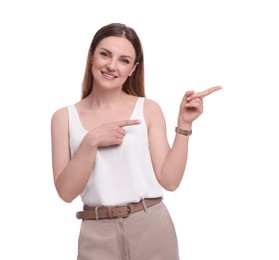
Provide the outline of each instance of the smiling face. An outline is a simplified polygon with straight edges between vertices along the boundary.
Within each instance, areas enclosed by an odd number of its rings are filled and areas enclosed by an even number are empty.
[[[117,88],[122,89],[122,86],[129,76],[131,76],[137,65],[135,63],[136,55],[135,50],[133,46],[130,41],[125,38],[119,37],[111,36],[105,38],[98,44],[92,57],[92,71],[94,79],[94,87],[100,87],[109,89],[113,89]]]

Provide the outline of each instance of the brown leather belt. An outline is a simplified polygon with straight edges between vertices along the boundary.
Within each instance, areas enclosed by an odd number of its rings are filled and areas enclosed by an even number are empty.
[[[162,198],[160,197],[161,198],[144,199],[137,203],[131,203],[119,206],[105,207],[104,206],[100,207],[91,207],[87,205],[84,205],[83,210],[76,213],[76,215],[77,219],[88,220],[110,219],[117,218],[125,218],[129,216],[131,214],[142,210],[146,210],[146,209],[155,205],[162,201]]]

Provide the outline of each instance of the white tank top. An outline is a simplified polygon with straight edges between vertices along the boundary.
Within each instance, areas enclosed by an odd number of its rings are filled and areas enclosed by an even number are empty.
[[[102,147],[98,148],[94,166],[92,170],[91,175],[83,191],[80,195],[83,203],[92,206],[111,206],[124,204],[133,202],[137,202],[145,198],[163,197],[163,191],[155,176],[149,151],[148,138],[148,133],[143,114],[144,98],[138,98],[133,112],[130,119],[138,119],[142,122],[138,125],[124,127],[126,132],[122,145],[110,147]],[[70,144],[71,156],[73,156],[87,132],[87,130],[83,127],[76,109],[74,105],[68,106],[69,116],[69,124]]]

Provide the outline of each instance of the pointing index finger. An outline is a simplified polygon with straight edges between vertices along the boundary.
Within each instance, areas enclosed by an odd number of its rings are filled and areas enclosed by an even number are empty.
[[[203,97],[207,96],[216,91],[222,89],[222,87],[220,86],[216,86],[212,87],[201,92],[202,96]]]
[[[127,119],[129,120],[125,120],[119,121],[117,123],[119,127],[123,127],[127,126],[136,125],[141,123],[140,120],[135,119],[133,120]]]

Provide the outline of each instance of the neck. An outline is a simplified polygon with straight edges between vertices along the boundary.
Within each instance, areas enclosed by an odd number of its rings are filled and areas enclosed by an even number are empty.
[[[106,90],[98,88],[95,88],[93,87],[92,91],[88,97],[88,102],[91,107],[100,108],[105,108],[113,106],[116,104],[122,103],[124,97],[128,95],[120,89],[110,90]]]

